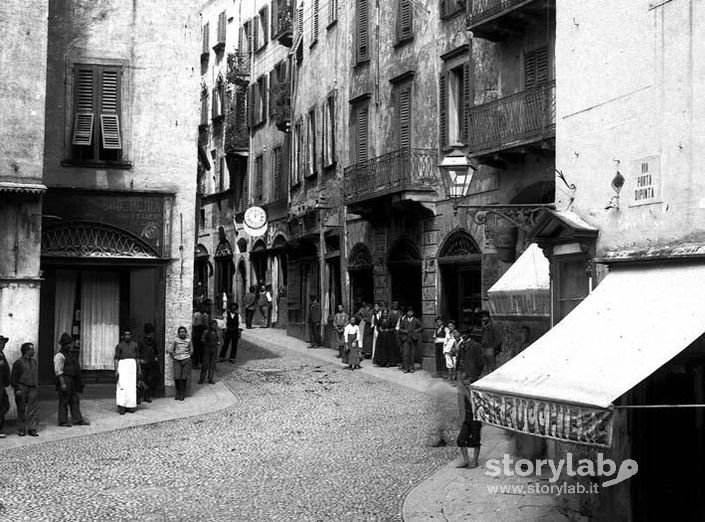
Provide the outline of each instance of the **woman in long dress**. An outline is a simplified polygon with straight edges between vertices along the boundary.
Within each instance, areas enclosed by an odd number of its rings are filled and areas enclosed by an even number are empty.
[[[377,335],[377,340],[373,362],[380,366],[387,367],[396,365],[399,360],[399,352],[396,340],[396,321],[390,317],[390,310],[384,309],[379,320],[376,325]]]
[[[137,382],[139,373],[138,356],[139,348],[137,343],[132,340],[131,330],[124,330],[122,339],[115,349],[115,354],[114,359],[115,363],[116,387],[116,401],[119,413],[122,415],[126,412],[134,413],[137,405]]]
[[[347,362],[350,369],[353,370],[360,367],[360,330],[357,324],[357,317],[352,316],[349,323],[345,328],[344,332],[345,344],[347,356]]]

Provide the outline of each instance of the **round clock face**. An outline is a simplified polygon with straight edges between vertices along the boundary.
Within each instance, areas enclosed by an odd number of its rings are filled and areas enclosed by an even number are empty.
[[[254,206],[256,207],[251,207],[245,212],[244,219],[245,223],[251,228],[258,229],[262,227],[266,224],[267,219],[266,212],[260,207]]]

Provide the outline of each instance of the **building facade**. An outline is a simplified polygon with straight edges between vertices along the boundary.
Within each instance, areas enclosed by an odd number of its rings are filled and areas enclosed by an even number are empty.
[[[166,385],[171,383],[171,365],[163,365],[165,347],[180,325],[190,324],[193,271],[195,179],[196,161],[186,144],[196,142],[197,103],[193,94],[199,81],[189,59],[198,49],[197,10],[186,4],[177,6],[143,2],[115,5],[105,2],[49,1],[46,65],[46,97],[43,180],[48,189],[42,203],[41,260],[42,279],[37,322],[40,380],[46,384],[54,382],[52,359],[61,332],[70,332],[80,345],[80,361],[88,376],[109,381],[113,378],[113,353],[122,329],[131,328],[138,339],[145,323],[153,323],[161,346],[160,357]]]

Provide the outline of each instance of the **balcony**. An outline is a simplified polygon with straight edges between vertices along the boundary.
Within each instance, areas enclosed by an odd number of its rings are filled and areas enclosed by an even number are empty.
[[[249,135],[247,123],[244,118],[238,118],[236,112],[229,112],[226,119],[225,137],[224,150],[227,155],[247,153],[249,150]]]
[[[430,204],[437,199],[436,189],[442,185],[438,165],[438,157],[436,149],[411,149],[405,148],[347,167],[344,172],[344,201],[352,213],[366,214],[375,208],[381,208],[386,205],[377,205],[379,198],[390,198],[394,204],[405,201],[413,201],[423,204]]]
[[[227,59],[227,72],[226,79],[230,84],[237,85],[247,85],[250,80],[250,69],[251,63],[249,54],[245,53],[229,53]]]
[[[542,85],[484,104],[473,107],[469,110],[468,132],[468,149],[471,157],[481,158],[495,156],[498,152],[511,153],[522,153],[524,149],[533,148],[541,149],[552,148],[555,135],[555,82],[549,82]]]
[[[277,39],[280,44],[286,47],[291,47],[293,42],[293,18],[292,7],[289,2],[281,2],[284,4],[279,6],[279,10],[277,16],[277,32],[274,38]]]
[[[468,3],[467,29],[473,32],[474,37],[482,38],[492,41],[500,41],[507,38],[523,35],[526,26],[539,21],[544,21],[547,15],[555,17],[555,0],[473,0]]]

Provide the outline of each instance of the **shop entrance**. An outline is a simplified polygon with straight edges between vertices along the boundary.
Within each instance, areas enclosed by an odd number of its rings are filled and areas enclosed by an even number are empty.
[[[417,247],[409,239],[403,238],[396,242],[390,251],[387,264],[391,278],[391,301],[398,301],[402,310],[412,307],[419,318],[422,314],[422,290],[421,257]]]
[[[469,233],[463,230],[459,230],[452,233],[444,242],[439,252],[438,260],[441,279],[441,313],[445,318],[457,321],[458,328],[462,331],[470,329],[475,321],[473,311],[481,306],[481,255],[479,249]]]
[[[372,303],[374,296],[374,286],[372,257],[369,250],[366,245],[358,242],[353,248],[349,256],[348,263],[348,269],[350,280],[350,301],[352,310],[347,312],[352,313],[364,301],[368,303]]]

